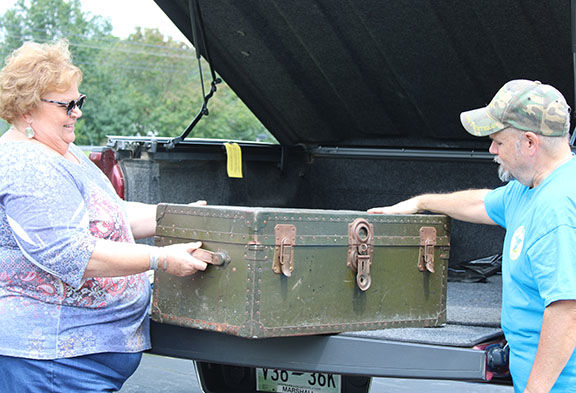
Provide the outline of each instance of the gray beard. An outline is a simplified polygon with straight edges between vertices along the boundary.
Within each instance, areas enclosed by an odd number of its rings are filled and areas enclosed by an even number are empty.
[[[499,164],[498,173],[499,179],[503,182],[508,182],[515,179],[513,175],[507,170],[504,168],[502,163],[498,156],[494,156],[494,161]]]
[[[498,173],[500,180],[504,182],[508,182],[512,180],[516,180],[517,181],[525,186],[532,188],[533,186],[533,182],[531,178],[527,178],[516,176],[514,175],[503,167],[502,162],[497,158],[499,157],[495,157],[495,161],[500,165],[498,171]],[[519,175],[523,175],[520,172]]]
[[[505,170],[501,164],[498,169],[498,173],[499,179],[503,182],[508,182],[515,179],[514,178],[513,175],[508,171],[506,169]]]

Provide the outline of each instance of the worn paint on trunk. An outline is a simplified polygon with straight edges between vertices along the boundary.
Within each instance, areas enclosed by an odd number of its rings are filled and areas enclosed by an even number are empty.
[[[413,326],[436,326],[444,324],[446,319],[446,282],[450,240],[450,222],[447,217],[438,215],[384,216],[351,211],[256,208],[213,206],[159,205],[156,244],[161,245],[200,240],[204,248],[211,251],[226,251],[231,261],[223,266],[211,266],[193,276],[182,278],[156,272],[152,316],[155,321],[216,331],[252,338],[314,334]],[[356,274],[347,264],[349,245],[348,226],[357,218],[363,218],[374,226],[373,251],[370,268],[371,284],[366,291],[358,287]],[[275,228],[278,224],[294,224],[296,232],[293,254],[293,271],[288,275],[273,272],[276,243]],[[420,231],[422,227],[434,227],[437,234],[432,252],[434,257],[434,272],[418,270],[421,247]]]

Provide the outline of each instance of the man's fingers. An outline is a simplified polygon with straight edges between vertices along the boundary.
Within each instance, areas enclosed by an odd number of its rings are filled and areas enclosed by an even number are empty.
[[[383,207],[378,207],[380,208],[374,208],[367,210],[368,213],[373,214],[387,214],[387,208]]]

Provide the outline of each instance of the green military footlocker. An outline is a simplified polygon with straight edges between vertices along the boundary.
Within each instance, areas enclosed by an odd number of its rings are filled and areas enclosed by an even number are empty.
[[[158,271],[155,276],[152,317],[155,321],[182,326],[222,332],[250,338],[304,335],[389,328],[438,326],[446,323],[446,288],[450,238],[450,221],[446,216],[435,215],[385,216],[356,211],[340,211],[334,210],[172,205],[162,204],[158,206],[156,244],[162,246],[178,243],[200,240],[208,253],[199,250],[195,255],[211,264],[206,270],[190,277],[176,277]]]

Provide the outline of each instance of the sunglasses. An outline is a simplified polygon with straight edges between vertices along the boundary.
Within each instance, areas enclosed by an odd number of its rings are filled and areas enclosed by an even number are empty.
[[[81,109],[83,105],[86,98],[86,95],[80,95],[79,99],[73,100],[69,101],[71,102],[64,102],[46,99],[41,99],[41,101],[50,103],[54,103],[62,107],[66,108],[67,112],[67,115],[70,116],[72,110],[76,107],[79,109]]]

